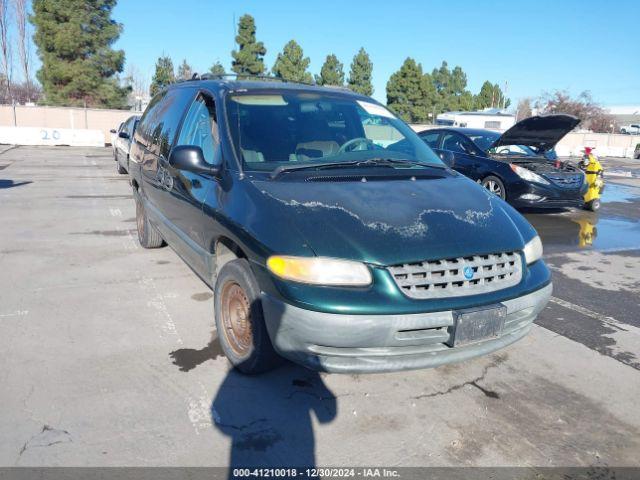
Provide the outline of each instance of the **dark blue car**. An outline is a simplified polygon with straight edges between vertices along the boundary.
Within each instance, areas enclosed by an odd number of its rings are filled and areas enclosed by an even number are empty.
[[[578,125],[579,119],[569,115],[558,114],[531,117],[521,121],[502,134],[491,130],[462,128],[436,128],[423,131],[418,134],[440,157],[447,165],[482,185],[490,191],[517,208],[553,208],[580,207],[583,202],[583,194],[587,187],[583,173],[575,166],[562,162],[556,163],[554,147],[565,135]]]

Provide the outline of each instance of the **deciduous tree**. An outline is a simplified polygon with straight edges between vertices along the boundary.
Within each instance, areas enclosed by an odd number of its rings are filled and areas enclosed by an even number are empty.
[[[123,68],[125,56],[124,51],[111,48],[122,32],[122,25],[114,21],[111,16],[117,0],[33,0],[32,6],[33,14],[30,18],[35,27],[34,39],[42,65],[36,76],[42,85],[46,102],[52,104],[82,105],[117,108],[125,108],[128,90],[120,85],[116,76]]]
[[[188,80],[192,78],[193,74],[193,70],[191,66],[187,63],[186,59],[183,59],[182,63],[179,65],[178,70],[177,79],[180,80]]]
[[[12,75],[12,55],[11,42],[9,36],[10,13],[9,8],[9,0],[0,0],[0,60],[2,69],[0,73],[4,79],[3,86],[5,90],[5,95],[10,101],[13,99],[11,91]]]
[[[590,92],[584,91],[573,99],[567,91],[558,90],[552,93],[545,93],[536,103],[536,107],[544,114],[563,113],[577,116],[582,122],[580,127],[602,133],[611,132],[615,127],[614,118],[592,98]]]
[[[266,53],[266,49],[263,43],[256,40],[256,28],[254,18],[250,15],[243,15],[239,21],[237,34],[235,40],[238,45],[238,49],[231,52],[233,58],[232,65],[232,70],[239,75],[260,75],[265,73],[265,67],[263,58]]]
[[[13,0],[15,16],[16,34],[16,41],[18,48],[18,55],[23,78],[23,83],[26,88],[27,95],[28,97],[32,81],[31,74],[31,36],[28,31],[28,0]]]
[[[349,88],[355,92],[363,95],[370,96],[373,94],[372,75],[373,65],[367,52],[362,47],[356,55],[355,55],[351,64],[348,82]]]
[[[516,114],[517,114],[517,121],[527,118],[532,116],[531,102],[531,98],[522,98],[518,103]]]

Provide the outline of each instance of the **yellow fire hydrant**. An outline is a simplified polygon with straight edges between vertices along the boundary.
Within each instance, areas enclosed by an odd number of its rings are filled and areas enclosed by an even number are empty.
[[[592,148],[586,146],[584,150],[584,155],[580,164],[580,168],[585,172],[585,180],[588,186],[588,188],[583,197],[584,203],[584,208],[593,211],[597,211],[600,207],[600,198],[604,188],[604,169],[596,157],[592,152]]]

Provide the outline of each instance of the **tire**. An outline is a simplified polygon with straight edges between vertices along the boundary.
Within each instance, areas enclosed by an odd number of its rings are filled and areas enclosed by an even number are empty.
[[[481,185],[494,194],[504,200],[506,200],[506,189],[503,182],[499,178],[491,175],[486,177],[482,180]]]
[[[268,334],[260,298],[260,290],[246,259],[235,259],[225,264],[219,273],[214,289],[214,308],[216,328],[219,341],[227,358],[233,366],[241,372],[247,374],[257,374],[273,369],[282,362],[282,358],[275,352]]]
[[[599,199],[595,199],[591,201],[586,203],[585,206],[586,209],[594,212],[600,209],[601,204]]]
[[[144,248],[149,249],[164,246],[164,242],[160,234],[155,226],[153,226],[149,220],[141,200],[138,196],[137,192],[134,192],[134,196],[136,205],[136,223],[139,243]]]
[[[122,167],[118,161],[117,162],[116,164],[117,168],[117,173],[120,174],[124,174],[128,173],[126,169]]]

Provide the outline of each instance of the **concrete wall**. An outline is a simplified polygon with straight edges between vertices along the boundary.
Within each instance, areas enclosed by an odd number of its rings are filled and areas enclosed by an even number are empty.
[[[88,109],[68,107],[20,106],[15,106],[15,124],[14,120],[14,108],[10,105],[0,105],[0,127],[33,127],[40,129],[100,130],[106,142],[110,142],[110,129],[115,128],[130,116],[140,112],[121,110],[99,109]],[[87,134],[78,134],[82,136]]]
[[[14,127],[0,126],[0,144],[25,145],[36,145],[53,146],[57,145],[101,147],[105,145],[105,138],[102,130],[82,129],[46,128],[38,127]]]

